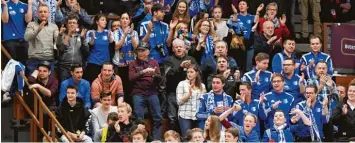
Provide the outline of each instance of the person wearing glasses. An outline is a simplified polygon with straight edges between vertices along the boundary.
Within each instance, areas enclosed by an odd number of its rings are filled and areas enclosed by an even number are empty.
[[[264,98],[260,97],[260,103],[262,103],[263,110],[262,112],[263,116],[266,116],[265,127],[267,129],[274,127],[274,115],[276,110],[280,110],[283,112],[286,119],[288,125],[290,125],[290,116],[289,114],[294,103],[294,97],[290,94],[286,92],[285,93],[284,86],[285,82],[284,78],[281,74],[277,73],[274,73],[271,79],[273,90],[265,94],[260,95],[265,97]]]
[[[264,16],[265,17],[260,17],[259,22],[259,26],[258,33],[261,34],[263,30],[263,23],[266,21],[270,21],[273,23],[275,30],[275,34],[277,37],[278,38],[284,38],[290,36],[290,32],[286,25],[286,16],[284,13],[281,18],[278,18],[277,15],[278,7],[277,3],[273,2],[271,3],[269,3],[266,7],[266,12]]]

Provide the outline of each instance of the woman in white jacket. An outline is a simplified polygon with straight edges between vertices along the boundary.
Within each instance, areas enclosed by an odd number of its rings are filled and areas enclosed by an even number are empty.
[[[187,130],[193,128],[195,125],[196,120],[197,120],[195,116],[198,111],[199,102],[199,98],[205,93],[206,93],[205,85],[202,83],[200,73],[199,67],[196,65],[191,65],[187,70],[187,79],[180,82],[177,87],[176,92],[177,104],[178,102],[179,108],[178,115],[180,127],[181,129],[181,135],[186,136],[186,134]]]

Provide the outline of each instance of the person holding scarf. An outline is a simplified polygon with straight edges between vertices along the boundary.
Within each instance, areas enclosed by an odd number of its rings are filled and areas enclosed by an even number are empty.
[[[192,54],[193,54],[193,57],[196,57],[197,62],[202,64],[203,65],[207,57],[213,57],[214,51],[213,53],[214,45],[214,41],[218,40],[218,36],[216,36],[214,29],[213,22],[208,21],[208,19],[202,19],[195,25],[194,30],[194,35],[197,35],[198,40],[197,45],[194,50]]]
[[[89,55],[87,60],[87,64],[83,77],[91,83],[96,79],[98,75],[101,71],[101,66],[102,66],[104,62],[110,61],[110,43],[113,43],[112,32],[106,29],[105,28],[107,24],[107,18],[104,14],[99,14],[95,16],[94,20],[95,22],[93,28],[95,29],[87,31],[86,40],[89,43],[90,49]]]
[[[129,82],[128,75],[128,65],[131,61],[135,60],[135,50],[138,46],[139,42],[138,35],[138,33],[130,27],[131,21],[131,16],[126,12],[127,13],[123,13],[120,17],[120,21],[121,27],[115,31],[113,33],[113,38],[115,42],[115,52],[114,56],[112,60],[115,66],[115,73],[121,77],[123,83],[127,83]],[[130,96],[129,92],[131,88],[130,84],[123,84],[124,88],[125,95],[128,95],[129,97],[125,97],[125,99],[129,99],[125,102],[131,103],[129,102]]]
[[[305,94],[307,98],[307,100],[301,102],[296,105],[296,108],[299,109],[307,115],[312,123],[312,126],[307,126],[297,120],[299,119],[295,116],[291,118],[291,122],[298,124],[297,130],[295,132],[295,141],[298,142],[311,142],[313,141],[320,142],[325,139],[324,138],[323,128],[323,124],[328,123],[330,117],[328,113],[329,113],[327,107],[328,101],[327,97],[323,102],[320,102],[317,98],[317,94],[318,90],[317,86],[313,85],[308,85],[306,88]]]
[[[262,16],[259,21],[259,25],[258,34],[262,34],[263,28],[263,23],[266,21],[271,21],[274,25],[275,31],[275,35],[278,37],[276,38],[281,38],[280,42],[281,41],[282,43],[282,38],[284,38],[290,36],[290,32],[286,25],[285,26],[286,20],[286,16],[284,13],[281,18],[277,18],[277,13],[278,7],[277,3],[273,2],[271,3],[269,3],[266,8],[266,12],[263,18]]]
[[[203,95],[200,99],[200,105],[197,113],[196,116],[198,123],[198,127],[202,129],[204,129],[204,124],[207,119],[209,115],[221,115],[223,112],[232,107],[233,103],[233,101],[232,97],[226,94],[223,90],[224,84],[225,86],[225,81],[226,79],[221,75],[214,75],[212,79],[212,90],[209,92]],[[231,119],[232,115],[228,115],[228,119]]]
[[[151,9],[153,16],[152,20],[150,21],[142,22],[140,26],[140,37],[141,41],[149,43],[150,47],[151,47],[149,57],[150,59],[154,59],[160,64],[161,64],[168,58],[169,54],[168,47],[170,47],[172,42],[172,39],[174,31],[173,31],[178,22],[178,20],[170,21],[170,25],[167,24],[162,21],[164,17],[165,13],[162,5],[158,3],[153,5]],[[170,26],[170,31],[169,29]]]
[[[293,136],[292,133],[293,132],[296,130],[295,126],[291,125],[290,127],[286,122],[286,120],[285,113],[281,110],[276,110],[274,115],[274,119],[273,120],[274,124],[271,128],[266,130],[263,137],[261,141],[264,142],[276,142],[283,143],[290,142],[294,142]],[[300,117],[305,125],[310,126],[312,125],[312,123],[305,115],[301,110],[297,109],[294,109],[289,113]]]

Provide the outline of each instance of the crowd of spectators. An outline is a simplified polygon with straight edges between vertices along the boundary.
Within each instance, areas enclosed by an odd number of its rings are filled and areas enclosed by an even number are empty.
[[[74,142],[180,142],[184,141],[191,142],[276,142],[349,141],[355,139],[355,83],[344,85],[337,85],[333,80],[333,68],[331,56],[322,52],[321,22],[354,22],[355,0],[331,0],[327,1],[313,0],[262,0],[122,0],[29,0],[25,2],[18,0],[1,0],[2,43],[13,58],[26,66],[25,73],[30,84],[22,93],[27,103],[33,108],[33,96],[32,89],[36,89],[49,110],[55,111],[56,117]],[[294,51],[297,47],[293,22],[296,5],[301,9],[301,39],[309,44],[310,52],[303,55]],[[313,35],[308,29],[308,12],[309,8],[313,21]],[[70,142],[61,132],[57,132],[57,137],[63,142]],[[163,131],[163,118],[168,119],[168,131]],[[146,118],[151,119],[151,131],[146,128]],[[44,129],[48,130],[48,113],[45,117]],[[108,19],[108,16],[118,16],[120,19]],[[7,63],[8,59],[1,62]]]

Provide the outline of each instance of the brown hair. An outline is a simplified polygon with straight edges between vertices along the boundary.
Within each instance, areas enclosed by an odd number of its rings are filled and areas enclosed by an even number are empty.
[[[199,128],[192,128],[194,129],[189,129],[187,132],[186,139],[187,141],[191,141],[193,137],[193,134],[196,132],[201,132],[199,133],[203,134],[203,130]]]
[[[179,0],[176,6],[175,10],[173,14],[173,18],[179,18],[179,16],[178,7],[180,3],[185,3],[186,5],[186,10],[183,17],[184,20],[182,22],[186,23],[190,23],[189,7],[189,5],[187,1],[185,0]]]
[[[146,141],[148,134],[146,130],[144,129],[138,128],[136,129],[131,133],[132,139],[134,135],[141,134]]]
[[[220,122],[218,116],[214,115],[210,115],[209,118],[210,118],[210,122],[209,129],[205,129],[205,139],[210,140],[213,142],[219,142],[220,138],[220,125],[219,127]]]
[[[215,32],[213,27],[212,29],[212,25],[213,23],[207,19],[202,19],[198,21],[195,26],[193,32],[196,36],[197,35],[200,33],[199,27],[200,28],[203,22],[207,21],[210,25],[209,27],[210,27],[208,34],[212,35],[210,36],[215,36]]]
[[[269,55],[265,53],[258,53],[255,57],[255,61],[261,62],[262,61],[268,59],[270,59]]]
[[[283,78],[282,74],[278,73],[274,73],[271,78],[271,82],[272,82],[274,78],[279,77],[280,77],[283,82],[284,82],[284,76]]]
[[[169,138],[167,137],[172,137],[178,141],[179,143],[180,141],[180,136],[178,132],[177,134],[177,132],[173,130],[168,130],[170,131],[166,131],[164,134],[164,139]]]
[[[202,81],[201,77],[200,70],[199,66],[195,64],[192,65],[188,68],[192,68],[196,73],[197,74],[194,85],[200,90],[203,91]]]
[[[240,138],[239,137],[240,132],[239,129],[235,128],[231,127],[233,128],[229,128],[226,130],[224,131],[227,132],[233,135],[234,139],[236,137]]]

